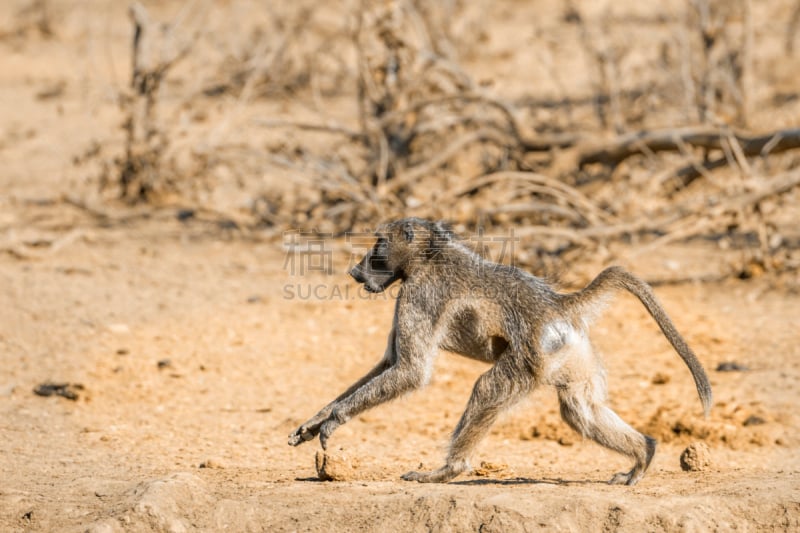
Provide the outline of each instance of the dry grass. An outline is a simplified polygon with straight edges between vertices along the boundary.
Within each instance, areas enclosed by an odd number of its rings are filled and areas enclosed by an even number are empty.
[[[703,240],[742,250],[733,267],[718,276],[746,275],[749,268],[790,273],[800,268],[800,237],[791,221],[797,193],[795,175],[799,132],[785,127],[798,115],[797,93],[786,94],[768,71],[777,64],[792,65],[791,40],[770,35],[780,12],[797,13],[791,2],[717,2],[702,0],[634,13],[571,2],[561,7],[553,25],[543,21],[526,44],[505,53],[532,56],[557,89],[555,96],[504,90],[504,80],[474,75],[492,55],[480,22],[492,8],[406,1],[372,2],[366,0],[318,6],[302,0],[283,10],[248,10],[249,20],[235,19],[237,27],[206,18],[207,2],[189,2],[158,32],[143,6],[134,8],[131,87],[122,100],[127,134],[123,154],[104,166],[101,182],[107,194],[135,202],[206,210],[247,230],[309,228],[336,235],[376,224],[380,220],[409,214],[451,219],[464,230],[516,227],[524,239],[536,238],[537,255],[528,265],[541,270],[589,255],[641,253],[665,242]],[[583,72],[577,84],[563,82],[575,73],[558,67],[569,54],[582,58]],[[653,29],[646,41],[626,38],[640,27]],[[235,190],[235,202],[219,202],[220,190]],[[173,118],[186,115],[195,124],[188,130]],[[178,86],[165,95],[161,88],[171,77]],[[785,30],[789,36],[797,17],[788,17]],[[773,118],[786,111],[784,124]]]

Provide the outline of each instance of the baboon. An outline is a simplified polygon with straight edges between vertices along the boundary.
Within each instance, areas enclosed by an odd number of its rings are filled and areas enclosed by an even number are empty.
[[[711,388],[703,367],[664,311],[648,284],[620,267],[607,268],[582,290],[567,294],[556,292],[547,282],[515,267],[491,263],[462,244],[446,224],[409,217],[378,228],[375,245],[349,273],[368,292],[380,293],[396,281],[402,281],[396,303],[393,322],[384,356],[374,368],[289,436],[289,444],[295,446],[318,436],[324,450],[333,432],[341,425],[366,410],[428,383],[434,360],[439,348],[493,364],[476,382],[465,410],[453,433],[445,466],[430,472],[410,472],[402,476],[404,480],[424,482],[447,482],[468,469],[470,453],[501,412],[530,392],[538,383],[556,386],[562,419],[581,435],[635,460],[632,470],[614,475],[608,483],[633,485],[642,478],[655,452],[656,441],[630,427],[607,404],[605,372],[588,339],[588,324],[613,290],[626,289],[640,300],[692,373],[706,417],[712,404]]]

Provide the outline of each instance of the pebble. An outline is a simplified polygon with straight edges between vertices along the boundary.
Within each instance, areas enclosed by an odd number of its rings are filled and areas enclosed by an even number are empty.
[[[742,423],[745,427],[757,425],[761,425],[766,423],[765,419],[759,416],[755,415],[751,415]]]
[[[218,469],[224,469],[225,467],[223,463],[217,458],[207,458],[204,462],[200,463],[199,468]]]
[[[716,371],[721,372],[744,372],[750,370],[747,366],[740,364],[736,362],[722,362],[716,367]]]
[[[315,464],[317,473],[320,480],[325,481],[339,481],[350,480],[354,478],[354,471],[357,467],[356,463],[343,454],[334,455],[323,451],[317,451],[315,458]]]
[[[696,442],[689,445],[682,453],[680,457],[680,464],[683,471],[701,471],[708,470],[711,465],[711,453],[709,448],[704,442]]]
[[[130,328],[127,324],[119,323],[109,324],[107,327],[110,332],[117,334],[125,334],[130,333]]]

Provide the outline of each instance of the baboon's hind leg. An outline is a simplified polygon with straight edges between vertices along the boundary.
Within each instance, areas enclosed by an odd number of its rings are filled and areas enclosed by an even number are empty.
[[[500,413],[520,399],[533,388],[534,381],[530,369],[520,368],[513,362],[516,356],[512,356],[507,352],[494,366],[480,377],[475,384],[466,408],[454,432],[445,466],[430,472],[408,472],[401,477],[407,481],[430,482],[447,482],[469,469],[469,456],[476,445],[487,432]]]
[[[640,433],[627,424],[611,409],[606,404],[606,392],[605,377],[601,368],[597,368],[592,376],[584,376],[574,381],[566,380],[557,385],[561,416],[574,429],[583,435],[608,448],[635,459],[634,467],[628,472],[616,473],[608,483],[634,485],[642,478],[655,452],[656,441]]]

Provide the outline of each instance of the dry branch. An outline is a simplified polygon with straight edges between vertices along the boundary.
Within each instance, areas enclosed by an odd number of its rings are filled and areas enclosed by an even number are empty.
[[[426,162],[410,168],[405,173],[398,176],[393,179],[387,184],[385,193],[393,193],[404,187],[409,185],[443,165],[469,145],[476,142],[493,142],[500,145],[506,145],[508,142],[508,138],[499,132],[488,129],[482,129],[477,131],[468,133],[456,139],[450,144]]]
[[[791,16],[787,25],[785,41],[785,50],[788,55],[794,55],[794,43],[797,33],[797,29],[800,24],[800,1],[796,1]]]
[[[254,119],[252,123],[267,128],[292,128],[302,130],[319,132],[345,136],[354,141],[364,141],[364,134],[357,131],[338,124],[325,124],[305,122],[298,122],[286,120],[270,119]]]
[[[680,240],[698,236],[713,230],[719,230],[727,225],[731,216],[746,209],[750,209],[769,196],[783,194],[800,184],[800,170],[794,170],[771,179],[758,190],[736,195],[725,199],[717,205],[708,210],[694,212],[684,218],[678,226],[652,242],[639,249],[636,253],[644,253],[663,245]]]
[[[82,229],[73,229],[62,236],[54,237],[41,235],[33,237],[29,236],[25,239],[21,238],[15,238],[14,232],[11,232],[11,237],[6,243],[0,243],[0,252],[5,252],[19,260],[42,259],[56,253],[60,250],[86,237],[87,232]]]
[[[680,152],[683,145],[710,150],[722,150],[730,145],[731,137],[736,140],[745,156],[765,156],[771,153],[777,153],[793,149],[800,148],[800,128],[786,129],[755,136],[730,132],[729,130],[704,127],[675,129],[639,132],[621,137],[601,146],[581,150],[578,161],[580,167],[596,163],[614,167],[629,157],[650,152],[675,151]]]
[[[383,128],[392,122],[400,120],[409,113],[420,113],[429,107],[436,107],[446,105],[456,105],[481,104],[497,109],[506,120],[508,132],[516,142],[520,149],[526,152],[544,152],[559,148],[567,148],[573,146],[580,141],[582,137],[576,134],[562,134],[540,135],[533,137],[523,134],[516,118],[514,109],[512,105],[484,94],[465,92],[460,94],[421,101],[401,110],[392,113],[388,113],[382,117]],[[473,117],[472,121],[479,122],[481,121]]]
[[[499,214],[506,214],[521,215],[525,216],[533,214],[544,214],[562,218],[573,224],[579,224],[583,222],[584,218],[577,210],[559,206],[550,202],[532,201],[521,203],[514,203],[480,210],[480,214],[491,216]]]
[[[122,198],[132,201],[146,199],[153,191],[161,173],[160,160],[167,143],[167,137],[156,122],[156,107],[160,85],[169,70],[188,54],[191,44],[176,48],[170,46],[173,29],[180,23],[179,19],[167,26],[160,28],[160,49],[156,48],[158,25],[151,22],[144,6],[134,2],[128,10],[133,25],[131,91],[121,102],[126,116],[124,127],[126,133],[125,156],[119,163],[120,169],[119,182]]]
[[[620,237],[624,235],[646,232],[655,232],[662,235],[642,249],[642,251],[651,250],[659,245],[701,235],[712,229],[720,229],[726,225],[731,215],[753,207],[770,196],[783,194],[800,185],[800,169],[795,169],[770,179],[756,190],[734,195],[721,199],[719,203],[710,209],[704,203],[691,206],[678,206],[661,216],[646,215],[632,222],[576,229],[546,226],[531,226],[519,229],[517,233],[520,237],[539,236],[553,236],[562,238],[574,244],[586,246],[600,240]]]
[[[609,222],[613,221],[612,217],[594,204],[578,190],[562,182],[537,173],[527,172],[502,171],[477,178],[469,182],[462,188],[455,191],[451,196],[457,198],[501,181],[515,181],[522,182],[527,185],[536,185],[541,187],[554,197],[565,199],[568,203],[576,207],[583,217],[591,223],[598,224],[602,221]]]
[[[745,7],[726,9],[724,1],[690,0],[686,17],[670,21],[686,28],[675,52],[666,44],[659,59],[667,72],[652,79],[631,79],[621,42],[609,34],[618,19],[607,10],[598,25],[571,12],[592,70],[590,90],[578,95],[563,84],[557,100],[529,94],[510,100],[490,91],[491,84],[473,81],[447,51],[450,17],[433,20],[422,2],[358,0],[340,11],[345,22],[321,31],[331,13],[310,24],[315,5],[303,2],[286,17],[275,13],[271,31],[254,33],[246,53],[233,54],[216,85],[239,89],[234,98],[222,99],[209,111],[209,101],[190,102],[179,116],[198,122],[221,117],[202,144],[182,135],[158,116],[159,105],[177,107],[157,96],[168,70],[186,53],[170,46],[178,26],[151,23],[140,5],[130,8],[134,31],[132,86],[122,107],[128,121],[127,152],[121,156],[118,178],[126,199],[158,200],[157,192],[179,183],[201,192],[187,200],[194,207],[204,197],[215,203],[224,196],[205,193],[220,184],[234,184],[252,195],[252,205],[234,195],[230,219],[240,227],[317,227],[337,234],[389,217],[405,215],[449,217],[472,229],[488,224],[516,223],[516,235],[536,238],[536,258],[561,262],[620,243],[640,249],[703,235],[753,245],[756,232],[763,257],[776,252],[764,242],[780,242],[777,226],[786,222],[772,202],[758,203],[798,185],[799,172],[774,177],[758,176],[762,165],[753,165],[753,158],[800,148],[800,127],[759,134],[718,125],[748,119],[747,92],[755,90],[750,55],[753,51],[750,0],[729,3]],[[636,123],[648,128],[647,109],[653,108],[661,122],[665,105],[685,107],[695,127],[644,131],[622,136],[619,131]],[[255,99],[278,95],[311,99],[312,119],[293,120],[294,106],[268,106],[276,115],[253,120],[248,114]],[[275,133],[260,136],[233,129],[244,122],[256,127],[286,129],[299,134],[274,143]],[[688,182],[700,176],[706,177],[678,198],[663,193],[666,180]],[[649,171],[608,172],[637,154],[648,158]],[[588,105],[593,103],[600,123],[619,132],[585,130],[592,121]],[[741,167],[741,179],[716,178],[713,168]],[[737,19],[740,10],[745,18],[742,31],[720,23]],[[332,95],[355,98],[355,105],[342,107],[340,99],[323,101]],[[334,70],[326,70],[323,59],[338,55]],[[469,169],[456,183],[453,168]],[[310,85],[311,92],[295,90]]]

